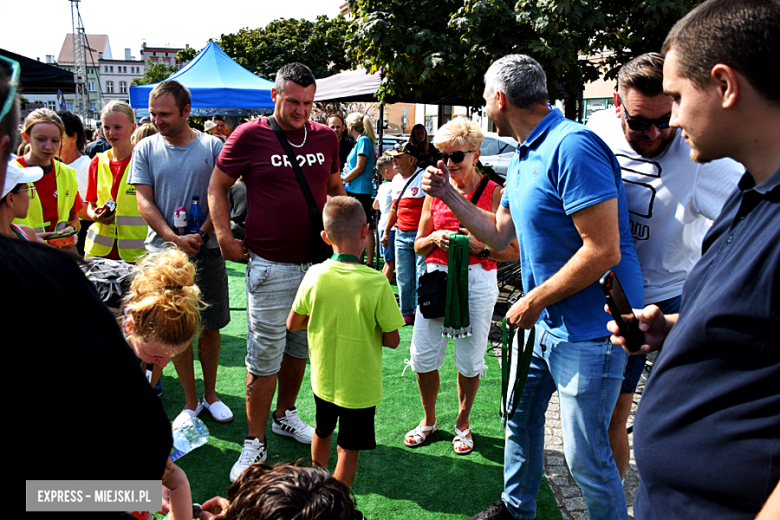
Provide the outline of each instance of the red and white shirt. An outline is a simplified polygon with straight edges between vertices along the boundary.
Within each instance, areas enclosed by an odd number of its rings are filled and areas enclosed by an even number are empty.
[[[396,175],[393,179],[391,188],[393,203],[394,208],[397,201],[401,195],[397,208],[397,218],[396,227],[402,231],[417,231],[421,215],[423,204],[426,196],[421,187],[423,168],[418,168],[413,175],[414,178],[401,196],[404,186],[409,182],[409,178],[404,178],[400,175]]]

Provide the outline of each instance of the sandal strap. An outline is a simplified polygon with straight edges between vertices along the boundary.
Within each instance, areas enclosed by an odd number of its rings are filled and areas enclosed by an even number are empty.
[[[471,428],[467,428],[464,432],[455,427],[454,430],[455,434],[455,438],[453,440],[453,444],[458,443],[458,442],[464,444],[472,449],[474,444],[472,439],[465,437],[471,432]]]
[[[410,437],[414,438],[416,444],[420,444],[426,440],[428,435],[433,433],[438,430],[436,421],[432,426],[423,426],[422,421],[417,427],[407,433],[406,437]]]

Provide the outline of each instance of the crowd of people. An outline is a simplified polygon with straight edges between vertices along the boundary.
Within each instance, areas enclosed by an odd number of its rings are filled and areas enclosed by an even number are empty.
[[[358,452],[376,448],[375,413],[382,400],[382,350],[400,346],[399,328],[414,324],[408,366],[415,371],[424,418],[402,438],[406,447],[419,447],[439,428],[436,408],[447,341],[453,337],[459,411],[454,426],[453,451],[463,457],[476,450],[470,417],[484,367],[488,332],[497,296],[496,262],[521,259],[524,295],[507,311],[507,322],[521,330],[511,346],[513,379],[523,350],[533,351],[516,412],[506,418],[503,495],[474,519],[534,519],[544,460],[545,414],[552,394],[558,392],[566,459],[592,519],[627,519],[623,482],[630,458],[626,423],[646,354],[660,349],[634,422],[634,450],[641,481],[633,512],[639,520],[687,517],[766,519],[780,517],[780,349],[777,305],[780,287],[780,105],[778,94],[780,5],[774,0],[708,0],[676,23],[659,52],[639,55],[621,67],[613,108],[594,115],[584,127],[550,106],[545,71],[532,57],[515,53],[492,62],[485,75],[485,110],[499,132],[520,142],[502,187],[482,175],[478,165],[483,134],[472,120],[458,117],[439,128],[430,144],[424,126],[415,126],[409,141],[376,159],[374,124],[362,114],[330,115],[325,126],[310,119],[317,82],[308,66],[293,62],[279,69],[272,91],[274,115],[240,124],[237,118],[213,116],[202,132],[189,127],[190,91],[176,81],[161,81],[149,95],[150,120],[137,128],[135,114],[128,104],[114,100],[101,110],[101,137],[87,147],[83,125],[70,113],[36,109],[16,131],[18,66],[4,57],[0,63],[0,270],[15,301],[4,317],[13,339],[32,348],[43,384],[22,397],[30,406],[52,402],[52,390],[77,405],[88,373],[101,428],[60,428],[58,454],[32,453],[32,466],[48,479],[161,480],[171,518],[192,518],[192,498],[187,477],[170,459],[172,426],[152,388],[171,358],[186,397],[173,428],[205,412],[218,422],[233,421],[233,412],[216,395],[222,330],[230,321],[226,260],[247,262],[246,436],[230,473],[229,495],[204,502],[200,518],[296,518],[362,519],[350,490],[358,472]],[[87,224],[83,255],[135,264],[136,274],[120,309],[108,310],[77,266],[77,233]],[[618,276],[645,339],[637,355],[629,355],[623,333],[609,315],[598,279],[610,270]],[[310,446],[311,463],[267,467],[270,431]],[[431,314],[416,301],[422,276],[447,273],[448,295],[444,314]],[[53,425],[71,424],[66,407],[51,404],[49,413],[31,416],[24,442],[46,444]],[[311,366],[315,419],[311,426],[295,408],[308,360]],[[63,327],[40,327],[34,309],[44,297]],[[381,210],[378,231],[385,270],[373,269],[373,209]],[[76,349],[62,342],[62,330],[89,315]],[[175,217],[196,207],[203,216],[197,227],[180,227]],[[195,342],[203,372],[204,396],[197,395],[193,364]],[[334,474],[328,472],[332,436],[339,425]],[[372,198],[374,170],[385,180]],[[390,287],[395,268],[399,302]],[[100,460],[107,450],[114,454],[110,466]],[[129,421],[144,425],[143,431],[126,428]]]

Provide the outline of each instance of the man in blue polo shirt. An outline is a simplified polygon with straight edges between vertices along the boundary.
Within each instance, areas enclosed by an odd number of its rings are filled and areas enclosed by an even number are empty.
[[[763,518],[780,518],[780,316],[780,115],[780,2],[761,0],[710,0],[693,10],[673,27],[664,44],[664,91],[673,98],[671,126],[679,127],[691,148],[691,158],[702,163],[729,156],[748,168],[702,243],[703,254],[684,283],[680,314],[664,315],[653,305],[638,313],[648,344],[641,348],[646,353],[664,344],[644,392],[634,426],[634,447],[641,483],[634,506],[636,518],[644,520],[684,518],[751,519],[764,507]],[[613,337],[613,341],[622,345],[623,337]],[[609,324],[611,332],[618,332],[613,322]]]
[[[628,212],[619,164],[606,144],[585,126],[565,119],[559,110],[548,109],[545,73],[536,61],[526,55],[508,55],[492,64],[485,76],[486,110],[501,135],[511,136],[521,143],[511,163],[501,206],[495,216],[476,209],[450,186],[445,165],[441,162],[424,175],[423,190],[447,203],[465,227],[494,250],[502,250],[516,235],[520,243],[525,295],[507,312],[507,321],[520,328],[534,330],[533,359],[516,414],[507,422],[503,498],[473,518],[486,519],[534,518],[543,465],[545,412],[553,392],[558,391],[563,429],[565,455],[575,480],[580,485],[591,519],[627,519],[627,509],[621,481],[609,447],[607,429],[620,389],[627,354],[611,345],[604,329],[609,318],[603,311],[604,298],[597,281],[604,272],[613,267],[633,306],[642,303],[642,279],[629,226]],[[518,337],[514,338],[514,359],[518,359]]]

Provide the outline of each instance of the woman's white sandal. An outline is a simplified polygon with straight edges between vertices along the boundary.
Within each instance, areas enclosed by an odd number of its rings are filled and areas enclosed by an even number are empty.
[[[468,428],[464,431],[460,431],[456,426],[454,429],[455,436],[453,440],[453,448],[456,454],[465,455],[471,453],[473,450],[474,443],[473,440],[466,437],[470,432],[470,428]],[[466,450],[461,450],[457,449],[457,444],[462,444],[468,447]]]
[[[409,447],[417,447],[424,443],[428,436],[436,432],[438,429],[436,421],[433,426],[423,426],[422,421],[416,428],[408,432],[405,437],[404,444]],[[411,442],[407,439],[410,437],[412,438]]]

